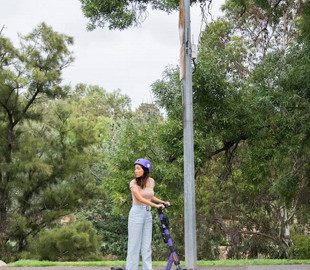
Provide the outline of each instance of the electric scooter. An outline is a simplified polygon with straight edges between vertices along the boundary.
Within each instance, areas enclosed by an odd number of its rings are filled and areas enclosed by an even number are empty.
[[[169,227],[169,220],[167,216],[163,214],[163,210],[161,207],[157,209],[158,211],[159,216],[161,224],[161,231],[164,242],[167,243],[170,250],[170,256],[166,266],[165,270],[170,270],[172,266],[173,262],[175,264],[176,268],[176,270],[186,270],[186,268],[182,267],[181,266],[177,255],[175,250],[174,249],[172,240],[170,236]],[[165,208],[171,207],[173,205],[164,204]]]

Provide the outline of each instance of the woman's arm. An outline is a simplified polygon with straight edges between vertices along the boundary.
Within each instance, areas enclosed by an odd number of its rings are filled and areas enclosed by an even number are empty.
[[[152,197],[152,201],[163,204],[167,204],[170,205],[170,202],[166,201],[164,201],[154,196]]]

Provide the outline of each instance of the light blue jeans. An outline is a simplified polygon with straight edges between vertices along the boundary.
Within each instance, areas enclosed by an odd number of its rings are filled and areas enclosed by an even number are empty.
[[[126,270],[138,270],[139,262],[139,256],[141,250],[142,260],[142,266],[143,270],[152,270],[152,259],[151,255],[152,251],[151,249],[152,233],[152,220],[151,207],[149,206],[137,205],[133,204],[131,209],[129,213],[128,222],[128,243],[126,265]]]

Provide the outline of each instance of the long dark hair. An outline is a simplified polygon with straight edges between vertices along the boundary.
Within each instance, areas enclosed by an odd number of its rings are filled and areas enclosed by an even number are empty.
[[[141,187],[142,189],[146,187],[147,180],[149,177],[149,170],[143,166],[139,164],[142,168],[144,172],[142,176],[141,177],[137,177],[135,178],[136,180],[137,185]]]

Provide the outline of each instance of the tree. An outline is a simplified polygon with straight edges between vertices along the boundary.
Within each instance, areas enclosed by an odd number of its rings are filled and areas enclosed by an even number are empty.
[[[109,213],[100,214],[100,219],[94,212],[94,210],[87,209],[88,219],[92,220],[105,236],[103,250],[106,252],[114,250],[113,254],[124,259],[124,253],[121,253],[120,247],[124,247],[124,239],[127,235],[127,219],[129,210],[131,206],[131,195],[128,184],[133,177],[133,162],[139,157],[149,158],[154,165],[151,176],[156,180],[155,192],[162,198],[173,202],[174,207],[169,210],[172,222],[175,222],[173,233],[176,240],[179,244],[177,250],[182,251],[183,235],[183,227],[178,225],[182,220],[182,214],[180,214],[183,203],[183,181],[181,161],[172,163],[170,158],[172,158],[166,138],[171,138],[164,134],[169,131],[171,127],[159,113],[159,111],[154,104],[143,104],[133,115],[133,117],[126,119],[118,119],[109,123],[108,134],[100,149],[103,154],[102,164],[97,171],[98,176],[103,179],[103,185],[106,193],[105,200],[105,208],[109,209]],[[163,243],[160,232],[154,233],[153,257],[159,259],[163,259],[166,254],[166,249]],[[158,230],[159,226],[155,222],[158,221],[157,213],[154,211],[154,229]],[[116,228],[121,228],[121,234],[115,232]],[[112,221],[114,226],[107,229],[107,224],[111,224]],[[176,138],[174,139],[180,143],[182,142]]]
[[[122,95],[119,89],[110,93],[98,86],[80,84],[71,90],[66,104],[70,104],[74,110],[74,116],[80,118],[85,118],[92,122],[96,123],[95,128],[100,133],[100,139],[96,144],[96,148],[95,155],[100,155],[100,160],[96,160],[92,165],[89,172],[94,176],[98,185],[107,185],[104,181],[113,181],[111,169],[115,152],[109,152],[118,141],[119,134],[117,128],[120,124],[129,120],[133,114],[130,108],[130,98],[126,95]],[[105,186],[104,191],[100,194],[100,198],[93,198],[90,203],[78,209],[76,213],[77,217],[83,217],[92,222],[98,233],[101,237],[101,246],[100,250],[104,256],[111,254],[121,259],[126,259],[126,253],[123,253],[127,246],[126,237],[127,239],[127,216],[124,214],[120,214],[112,200],[110,192]],[[90,138],[93,134],[89,134]]]
[[[21,252],[27,244],[27,237],[36,235],[42,228],[51,227],[61,216],[71,213],[77,208],[87,203],[89,199],[100,194],[100,187],[90,172],[90,166],[99,158],[93,146],[102,139],[100,135],[104,130],[98,127],[97,123],[83,117],[74,117],[73,108],[61,99],[67,96],[69,88],[60,86],[62,69],[68,66],[74,60],[68,47],[74,42],[72,38],[55,32],[49,27],[43,23],[36,28],[29,35],[22,37],[20,49],[15,49],[9,40],[1,36],[0,90],[0,112],[1,116],[0,133],[1,137],[0,158],[0,254],[5,258],[10,259],[10,252]]]
[[[103,27],[108,24],[109,29],[118,29],[122,30],[132,26],[137,26],[146,18],[147,14],[147,9],[149,5],[154,9],[161,10],[169,13],[173,11],[178,9],[179,5],[179,0],[167,0],[163,1],[155,0],[146,0],[142,1],[138,0],[130,1],[131,0],[115,1],[110,1],[102,0],[98,1],[92,0],[80,0],[85,17],[89,19],[87,27],[90,31],[98,27]],[[204,8],[207,2],[209,5],[213,0],[191,0],[191,4],[200,3],[201,7]]]
[[[249,55],[252,63],[256,63],[269,52],[279,49],[286,50],[291,42],[295,39],[297,32],[297,26],[296,22],[301,14],[303,7],[307,1],[286,0],[282,1],[274,0],[270,1],[260,0],[255,1],[249,0],[242,1],[236,0],[228,0],[223,7],[223,9],[226,13],[227,19],[234,24],[233,29],[237,32],[241,33],[243,37],[249,44]]]
[[[284,53],[282,47],[270,46],[264,55],[258,55],[252,65],[248,66],[248,61],[254,58],[247,53],[253,46],[248,36],[240,36],[238,16],[234,18],[229,15],[230,21],[224,18],[218,20],[207,27],[201,40],[196,71],[193,77],[195,132],[195,150],[197,205],[198,217],[209,222],[213,230],[206,230],[206,234],[213,234],[210,239],[221,239],[213,233],[219,233],[210,220],[220,228],[232,247],[232,257],[239,257],[243,250],[249,251],[251,257],[263,252],[273,257],[289,256],[289,247],[292,242],[287,233],[287,229],[293,218],[300,215],[309,204],[303,199],[309,191],[308,173],[308,124],[309,119],[308,108],[308,77],[306,73],[309,63],[306,43],[297,44],[296,34]],[[175,127],[181,124],[181,106],[172,104],[180,104],[180,89],[177,72],[168,70],[163,79],[154,84],[153,91],[161,106],[166,110],[170,122],[175,121]],[[176,150],[181,148],[175,143],[174,159],[178,160],[181,154]],[[287,6],[286,14],[291,12],[293,6]],[[174,134],[169,141],[173,142],[176,132],[174,127]],[[251,6],[252,11],[260,7]],[[299,18],[299,12],[292,20]]]
[[[131,116],[131,102],[130,98],[126,95],[121,94],[121,90],[120,89],[108,92],[101,87],[92,85],[78,84],[69,95],[71,96],[71,102],[76,102],[77,109],[76,114],[80,116],[90,117],[88,116],[97,117],[104,117],[116,120],[116,119],[124,117],[126,118]]]

